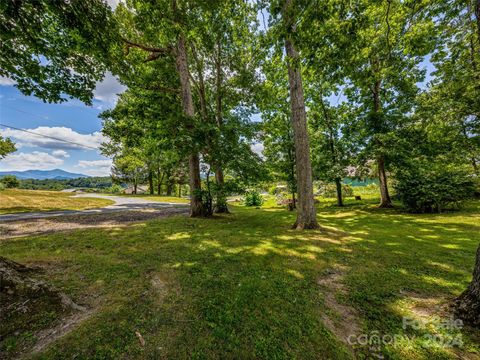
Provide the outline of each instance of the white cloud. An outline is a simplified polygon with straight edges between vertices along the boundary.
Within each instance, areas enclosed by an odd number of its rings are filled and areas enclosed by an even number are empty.
[[[117,7],[121,0],[107,0],[108,5],[110,5],[110,6],[114,11],[116,7]]]
[[[0,86],[12,86],[16,84],[16,82],[15,81],[11,79],[6,77],[0,76]]]
[[[113,104],[117,102],[118,94],[126,90],[126,87],[119,82],[116,77],[109,72],[107,72],[105,77],[102,82],[97,82],[96,87],[94,91],[94,98],[101,101],[106,102]]]
[[[85,169],[81,172],[92,176],[106,176],[110,175],[110,171],[112,164],[112,159],[106,159],[104,160],[94,160],[90,161],[86,160],[80,160],[75,167]]]
[[[56,150],[52,152],[52,155],[59,158],[68,158],[70,157],[69,153],[63,150]]]
[[[63,164],[64,160],[56,157],[50,154],[43,152],[35,151],[31,153],[17,153],[9,155],[1,161],[1,167],[2,171],[12,171],[35,170],[42,170],[51,169],[59,166]]]
[[[42,126],[32,129],[25,129],[30,132],[26,132],[8,128],[4,129],[0,129],[0,135],[6,137],[10,137],[17,143],[19,147],[26,146],[35,146],[50,149],[62,149],[66,150],[71,149],[80,149],[89,150],[89,148],[98,148],[100,144],[107,140],[100,132],[96,132],[88,134],[81,134],[67,127],[50,127]],[[65,140],[69,142],[60,141],[62,140]],[[45,135],[41,136],[35,134]]]
[[[263,157],[263,153],[264,147],[263,143],[259,142],[256,143],[252,145],[251,146],[252,151],[259,155],[259,156]]]

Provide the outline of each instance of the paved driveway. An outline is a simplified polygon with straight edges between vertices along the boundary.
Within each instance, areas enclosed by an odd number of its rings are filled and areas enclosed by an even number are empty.
[[[73,197],[79,197],[100,198],[115,201],[115,204],[109,205],[105,207],[85,210],[64,210],[58,211],[36,212],[19,213],[13,214],[0,215],[0,221],[9,221],[35,219],[45,218],[59,216],[81,214],[81,215],[90,214],[97,214],[120,211],[130,211],[150,209],[184,208],[188,206],[188,204],[177,203],[159,202],[149,200],[140,198],[132,197],[113,196],[90,193],[88,194],[78,194]]]

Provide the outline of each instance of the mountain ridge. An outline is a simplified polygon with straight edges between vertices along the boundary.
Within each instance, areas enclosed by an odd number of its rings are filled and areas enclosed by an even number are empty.
[[[61,169],[54,169],[50,170],[36,170],[14,171],[0,171],[0,177],[11,175],[16,176],[17,178],[22,180],[27,179],[34,179],[38,180],[53,179],[59,180],[81,178],[86,178],[91,176],[82,174],[69,172]]]

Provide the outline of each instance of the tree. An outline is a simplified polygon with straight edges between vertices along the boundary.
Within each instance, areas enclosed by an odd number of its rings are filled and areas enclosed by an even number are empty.
[[[112,178],[115,183],[123,183],[132,184],[133,188],[133,193],[137,194],[138,185],[142,183],[146,177],[146,169],[145,164],[135,151],[131,151],[131,149],[125,149],[125,153],[114,157],[112,169]]]
[[[327,104],[321,92],[317,92],[313,96],[312,102],[310,106],[310,122],[312,145],[312,159],[314,171],[314,176],[318,179],[335,183],[338,206],[343,206],[342,184],[342,180],[346,173],[346,169],[349,163],[347,140],[342,136],[342,128],[345,121],[344,117],[348,114],[345,110],[345,106],[333,107]]]
[[[294,136],[291,119],[291,111],[288,100],[288,78],[286,64],[281,61],[280,55],[276,54],[271,57],[270,61],[266,61],[262,68],[266,76],[259,103],[262,119],[262,140],[264,147],[263,154],[265,157],[265,163],[274,179],[286,182],[288,191],[291,193],[291,209],[296,208],[296,199],[297,185],[296,168]]]
[[[66,100],[64,95],[79,99],[87,104],[91,103],[96,82],[101,80],[109,63],[110,44],[116,37],[116,26],[112,19],[110,8],[101,0],[85,1],[81,0],[63,1],[52,0],[24,1],[7,0],[0,3],[0,74],[15,81],[15,86],[26,95],[33,95],[47,102],[61,102]]]
[[[6,175],[0,179],[0,182],[3,183],[6,188],[16,188],[19,186],[19,182],[17,178],[15,176],[11,175]]]
[[[16,148],[14,143],[8,138],[4,138],[0,136],[0,159],[2,159],[6,157],[9,154],[16,151]]]
[[[281,39],[285,53],[285,60],[287,64],[289,85],[289,95],[291,111],[291,118],[294,137],[296,173],[298,198],[297,205],[297,218],[293,228],[298,229],[315,229],[319,227],[316,217],[316,209],[314,203],[312,175],[309,138],[307,130],[307,121],[303,88],[301,60],[296,44],[298,15],[302,12],[302,3],[294,0],[288,0],[279,2],[275,1],[270,4],[270,13],[272,17],[272,22],[274,26],[270,29],[270,34],[276,46]]]

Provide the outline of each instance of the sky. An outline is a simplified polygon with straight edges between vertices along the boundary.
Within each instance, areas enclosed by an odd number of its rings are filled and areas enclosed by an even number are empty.
[[[34,169],[46,170],[59,168],[67,171],[94,176],[108,176],[110,172],[111,160],[101,155],[98,148],[105,139],[101,133],[102,125],[98,115],[101,111],[114,106],[117,99],[117,95],[126,89],[108,72],[103,81],[98,83],[95,91],[93,105],[88,106],[77,100],[72,100],[59,104],[48,104],[32,96],[26,96],[16,89],[11,80],[4,78],[0,78],[0,124],[30,131],[29,133],[4,126],[0,126],[0,136],[9,137],[16,143],[17,151],[0,161],[0,171],[20,171]],[[68,143],[36,135],[32,133],[44,135],[55,138],[68,140]]]
[[[101,133],[102,123],[98,117],[99,113],[115,105],[119,93],[123,92],[126,88],[118,82],[112,74],[107,73],[103,81],[98,83],[95,90],[93,105],[88,106],[77,100],[72,100],[59,104],[50,104],[31,96],[26,96],[16,89],[13,82],[9,79],[0,77],[0,136],[9,137],[16,143],[17,151],[0,161],[0,171],[47,170],[60,168],[67,171],[94,176],[106,176],[110,175],[111,160],[101,155],[98,149],[101,143],[106,140]],[[434,69],[428,56],[420,66],[427,70],[426,82],[419,84],[422,89],[431,78],[430,74]],[[342,94],[336,94],[329,99],[333,106],[344,100]],[[254,151],[261,153],[264,144],[258,143],[252,146]],[[108,0],[109,3],[114,9],[120,0]],[[261,121],[258,113],[252,120]],[[52,138],[68,140],[69,143],[60,141]],[[23,129],[29,132],[17,130],[13,128]]]

